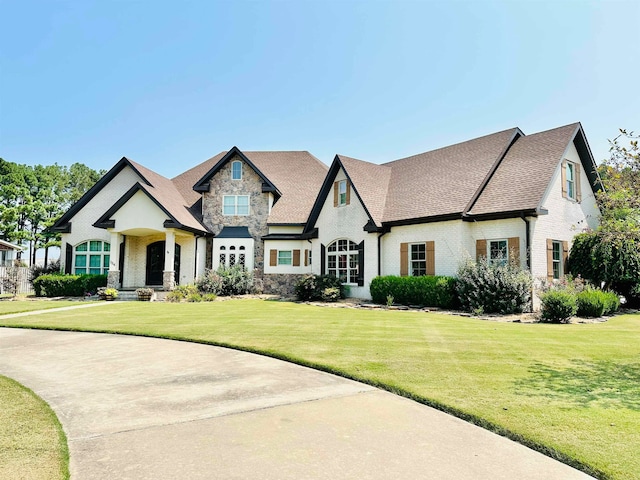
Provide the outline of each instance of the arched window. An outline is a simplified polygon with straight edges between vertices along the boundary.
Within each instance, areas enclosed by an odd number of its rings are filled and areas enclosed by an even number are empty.
[[[241,180],[242,178],[242,162],[240,161],[234,161],[231,166],[232,178],[232,180]]]
[[[74,274],[107,274],[109,269],[110,251],[110,243],[106,242],[93,240],[81,243],[75,246],[74,251]]]
[[[359,258],[358,244],[346,239],[341,239],[335,241],[327,247],[327,273],[336,276],[344,283],[350,283],[354,284],[358,282]]]

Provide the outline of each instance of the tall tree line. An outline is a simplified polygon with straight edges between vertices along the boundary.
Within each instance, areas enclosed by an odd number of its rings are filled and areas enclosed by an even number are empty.
[[[29,245],[31,253],[28,264],[35,265],[36,251],[45,248],[45,265],[48,261],[49,246],[60,246],[60,235],[51,233],[47,229],[101,177],[105,172],[104,170],[96,171],[80,163],[75,163],[69,167],[57,165],[38,165],[32,166],[13,163],[0,158],[0,238],[10,242],[22,245]]]

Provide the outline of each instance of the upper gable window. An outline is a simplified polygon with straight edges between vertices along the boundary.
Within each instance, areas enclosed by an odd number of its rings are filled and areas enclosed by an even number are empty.
[[[241,180],[242,178],[242,162],[240,161],[233,161],[231,167],[231,176],[232,180]]]
[[[249,195],[223,195],[223,215],[232,216],[238,215],[239,216],[244,216],[249,215]]]
[[[340,180],[335,182],[334,183],[334,207],[349,205],[350,201],[350,186],[347,180]]]
[[[565,159],[562,164],[562,194],[564,198],[574,200],[579,202],[581,200],[580,177],[580,167],[578,163],[575,163]]]
[[[575,199],[576,195],[575,182],[575,167],[573,163],[567,162],[565,166],[566,184],[566,189],[568,198]]]

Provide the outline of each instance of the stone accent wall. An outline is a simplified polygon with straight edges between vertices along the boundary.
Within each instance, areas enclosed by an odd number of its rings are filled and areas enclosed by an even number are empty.
[[[119,281],[120,275],[120,271],[115,271],[109,270],[107,276],[107,287],[110,288],[114,288],[118,289],[121,288],[120,282]]]
[[[210,191],[203,194],[203,222],[214,234],[218,234],[224,226],[247,226],[250,234],[255,241],[254,252],[254,263],[255,273],[258,278],[262,277],[264,270],[264,245],[261,238],[268,233],[267,220],[269,212],[269,193],[262,193],[262,180],[249,165],[243,162],[242,169],[242,180],[231,180],[231,166],[234,160],[242,160],[236,155],[210,179]],[[249,201],[250,207],[248,216],[231,216],[223,215],[223,195],[249,195]]]
[[[166,291],[172,291],[175,287],[175,272],[173,271],[164,271],[163,274],[163,290]]]
[[[273,294],[287,296],[291,296],[295,295],[294,290],[296,284],[304,277],[309,274],[265,274],[263,278],[263,288],[265,294]]]

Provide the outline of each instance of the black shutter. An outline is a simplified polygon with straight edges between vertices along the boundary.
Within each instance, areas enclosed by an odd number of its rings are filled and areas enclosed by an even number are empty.
[[[118,267],[119,271],[119,284],[122,285],[123,283],[124,257],[125,249],[125,242],[123,238],[123,240],[119,246],[119,263]]]
[[[365,241],[363,240],[358,246],[358,275],[357,282],[358,286],[364,286],[364,280],[365,250]]]
[[[68,243],[67,242],[65,249],[65,274],[71,274],[72,272],[73,250],[73,246]]]
[[[326,258],[325,249],[325,245],[321,243],[320,255],[321,275],[325,275],[325,266]]]

